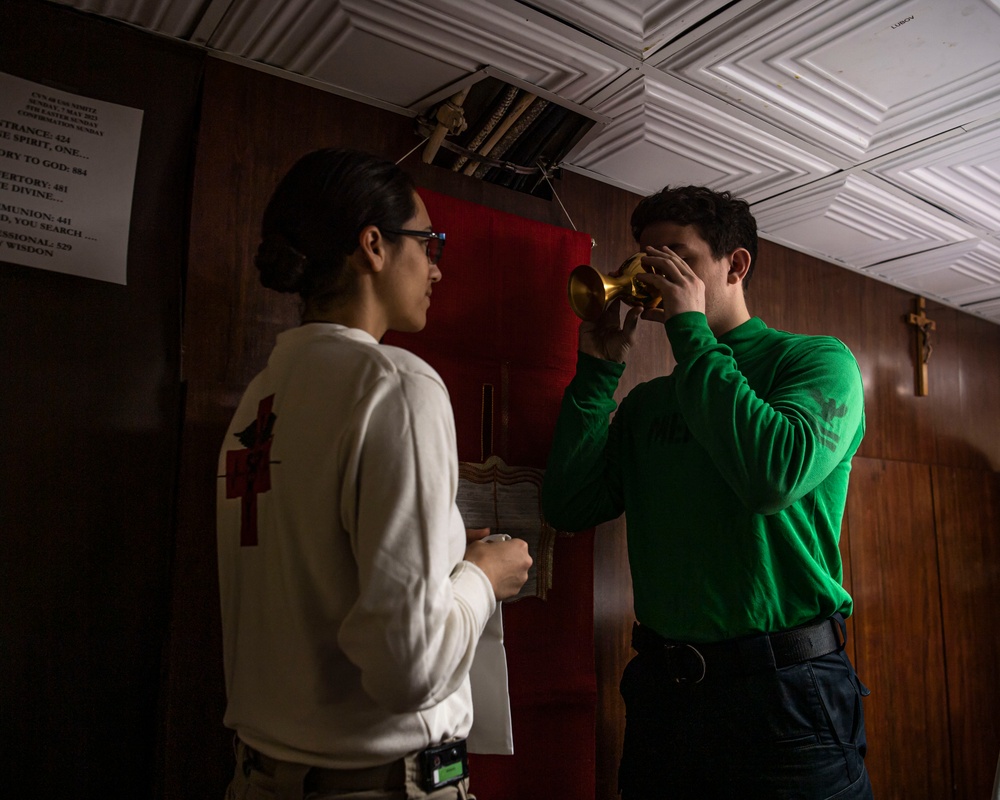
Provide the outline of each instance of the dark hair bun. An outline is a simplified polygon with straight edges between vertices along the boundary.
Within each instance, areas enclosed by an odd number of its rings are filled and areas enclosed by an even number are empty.
[[[391,243],[396,241],[388,231],[406,227],[406,222],[417,212],[413,180],[393,162],[359,151],[328,148],[307,153],[294,164],[276,186],[261,219],[261,241],[255,261],[263,285],[276,291],[301,294],[302,298],[326,304],[353,295],[357,273],[348,265],[349,258],[359,247],[361,233],[367,225],[377,226]]]
[[[260,280],[263,286],[284,293],[301,293],[305,287],[305,282],[308,263],[308,259],[280,234],[270,234],[260,242],[254,262],[260,274]]]

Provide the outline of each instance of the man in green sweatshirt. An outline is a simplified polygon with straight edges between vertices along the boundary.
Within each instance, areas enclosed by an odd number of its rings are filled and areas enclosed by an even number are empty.
[[[549,524],[564,530],[584,529],[625,514],[637,622],[633,631],[634,656],[620,682],[628,716],[618,782],[624,800],[664,800],[668,798],[871,798],[871,787],[864,764],[866,745],[861,697],[867,693],[846,656],[844,619],[852,613],[852,599],[844,589],[838,545],[851,461],[864,433],[863,387],[858,365],[847,347],[835,338],[799,335],[771,329],[748,313],[744,295],[758,252],[756,224],[745,201],[700,187],[666,188],[640,202],[630,220],[647,272],[637,278],[660,302],[657,308],[632,307],[621,321],[617,302],[597,321],[580,324],[577,372],[565,393],[543,487],[544,513]],[[616,409],[613,397],[640,318],[662,323],[677,363],[672,373],[636,386]]]

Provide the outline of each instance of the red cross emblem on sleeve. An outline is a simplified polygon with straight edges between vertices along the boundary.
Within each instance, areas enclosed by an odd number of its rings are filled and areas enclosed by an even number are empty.
[[[257,507],[257,496],[270,490],[270,453],[276,416],[272,411],[274,394],[260,400],[256,419],[250,426],[235,435],[245,449],[226,451],[226,497],[230,499],[241,498],[241,517],[240,546],[256,546],[258,542]]]

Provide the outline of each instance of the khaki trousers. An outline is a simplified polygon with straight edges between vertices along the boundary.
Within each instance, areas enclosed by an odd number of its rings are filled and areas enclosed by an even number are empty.
[[[428,793],[421,788],[420,772],[415,757],[410,756],[388,765],[368,769],[350,770],[335,770],[318,768],[273,759],[258,753],[237,739],[235,743],[236,765],[233,778],[226,791],[225,800],[476,800],[468,791],[468,780]]]

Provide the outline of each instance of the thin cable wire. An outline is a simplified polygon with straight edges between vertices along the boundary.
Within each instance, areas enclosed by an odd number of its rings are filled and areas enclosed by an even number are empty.
[[[550,180],[547,171],[542,164],[540,160],[536,162],[540,170],[542,175],[552,191],[554,196],[562,209],[575,232],[579,230],[573,221],[554,186]],[[597,246],[596,240],[591,236],[591,243],[592,249]]]
[[[557,192],[554,186],[550,180],[546,170],[543,166],[540,161],[536,162],[536,163],[541,171],[541,173],[545,179],[559,204],[575,232],[578,230]]]
[[[413,148],[403,156],[399,160],[395,162],[397,166],[425,143],[428,141],[429,137],[426,137]]]

